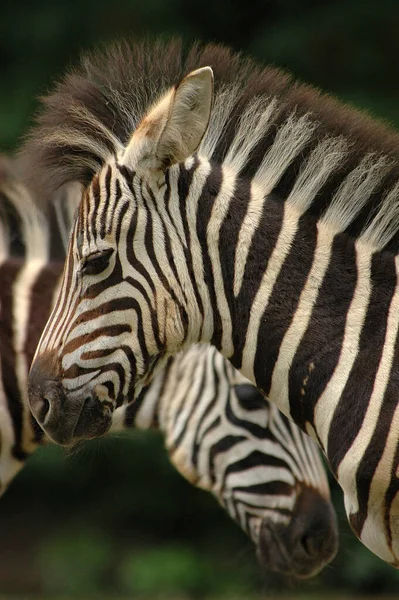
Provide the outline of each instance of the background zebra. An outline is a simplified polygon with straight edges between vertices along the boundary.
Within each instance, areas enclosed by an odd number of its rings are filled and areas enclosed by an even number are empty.
[[[329,499],[329,489],[317,447],[274,407],[265,404],[261,395],[215,349],[195,347],[173,360],[166,367],[142,393],[135,403],[114,413],[113,431],[136,427],[141,429],[158,428],[162,431],[171,461],[183,476],[196,486],[211,491],[218,501],[254,542],[262,567],[305,577],[313,575],[335,556],[338,537],[335,514]],[[47,221],[34,209],[26,189],[20,184],[7,163],[0,161],[0,183],[1,209],[11,214],[14,231],[21,230],[11,241],[6,231],[7,219],[2,220],[0,263],[0,434],[0,489],[3,493],[11,480],[22,467],[27,457],[44,441],[43,432],[32,419],[27,402],[27,369],[49,312],[62,272],[63,263],[48,260],[50,234]],[[73,208],[75,193],[70,191],[65,202]],[[10,247],[18,252],[24,256],[10,256]],[[59,223],[67,227],[66,215],[61,216]]]
[[[363,543],[384,560],[397,566],[399,557],[398,431],[399,423],[396,364],[398,319],[397,257],[389,253],[398,245],[398,135],[271,69],[263,70],[219,47],[195,47],[183,58],[179,44],[113,47],[104,54],[84,58],[81,68],[65,78],[48,98],[24,154],[35,184],[48,194],[65,182],[77,181],[86,186],[72,236],[59,298],[41,341],[30,377],[31,408],[50,437],[65,444],[108,430],[114,407],[134,397],[163,359],[195,341],[211,342],[274,402],[321,445],[344,492],[346,511],[352,527]],[[87,413],[98,415],[87,432]],[[217,85],[212,99],[212,71]]]

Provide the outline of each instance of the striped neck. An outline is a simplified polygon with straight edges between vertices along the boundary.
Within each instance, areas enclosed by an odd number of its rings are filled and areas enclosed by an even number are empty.
[[[330,393],[335,396],[332,414],[347,380],[363,373],[363,377],[370,374],[370,360],[363,360],[366,355],[373,358],[376,371],[387,328],[387,313],[391,311],[392,326],[396,315],[397,260],[389,254],[375,253],[363,243],[335,230],[329,223],[316,220],[275,196],[260,198],[249,182],[239,180],[227,170],[217,166],[209,169],[196,212],[197,240],[203,259],[199,266],[192,261],[198,289],[207,285],[208,307],[202,310],[205,315],[212,314],[211,334],[194,341],[211,342],[246,377],[258,386],[285,414],[289,415],[305,430],[308,424],[316,427],[319,440],[326,449],[328,425],[323,415],[316,424],[316,403]],[[338,366],[339,372],[331,379]]]
[[[197,232],[201,247],[214,323],[211,342],[285,414],[318,442],[326,454],[330,465],[344,491],[347,510],[352,525],[363,541],[385,560],[395,563],[396,550],[391,547],[389,525],[377,548],[374,542],[376,519],[388,512],[397,492],[395,474],[397,467],[397,434],[399,423],[396,383],[393,368],[399,358],[397,342],[399,289],[397,285],[399,260],[388,253],[375,251],[361,239],[355,240],[340,232],[327,219],[314,219],[291,203],[273,195],[260,198],[250,183],[236,179],[221,167],[211,169],[199,203]],[[368,498],[372,488],[376,497]]]

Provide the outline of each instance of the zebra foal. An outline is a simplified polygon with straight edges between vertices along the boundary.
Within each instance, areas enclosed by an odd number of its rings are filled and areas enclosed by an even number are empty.
[[[399,565],[399,417],[397,374],[399,291],[397,283],[399,211],[398,135],[387,128],[270,68],[265,70],[219,46],[195,46],[184,57],[178,42],[113,46],[104,53],[85,57],[80,67],[68,75],[47,98],[24,154],[33,185],[47,195],[69,180],[83,184],[82,199],[72,233],[60,294],[40,342],[30,375],[30,404],[36,417],[52,440],[67,445],[85,437],[106,432],[116,407],[135,398],[156,369],[171,355],[198,341],[213,344],[278,407],[319,443],[344,493],[346,512],[353,530],[368,548],[395,567]]]
[[[193,346],[185,353],[170,361],[132,405],[118,409],[113,416],[112,432],[135,427],[142,429],[157,428],[163,433],[171,462],[188,481],[212,493],[225,510],[253,541],[262,567],[301,577],[313,576],[335,556],[338,540],[336,518],[330,502],[328,485],[317,447],[273,406],[266,405],[260,394],[214,349]],[[50,224],[35,208],[26,189],[22,186],[8,165],[0,159],[0,214],[13,214],[14,239],[8,241],[7,218],[0,219],[0,389],[0,494],[4,491],[32,453],[47,441],[32,417],[28,407],[26,381],[33,352],[49,314],[62,274],[63,263],[51,260]]]

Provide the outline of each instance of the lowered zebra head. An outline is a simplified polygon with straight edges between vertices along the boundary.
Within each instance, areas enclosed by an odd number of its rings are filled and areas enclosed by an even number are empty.
[[[114,415],[121,414],[120,423],[146,428],[155,421],[164,435],[166,445],[172,463],[189,482],[212,493],[230,516],[255,543],[260,564],[264,568],[301,577],[312,576],[334,557],[337,548],[338,536],[335,514],[329,498],[328,483],[317,446],[273,406],[214,349],[204,345],[194,345],[168,362],[167,367],[154,376],[151,384],[140,395],[137,401],[116,411]]]

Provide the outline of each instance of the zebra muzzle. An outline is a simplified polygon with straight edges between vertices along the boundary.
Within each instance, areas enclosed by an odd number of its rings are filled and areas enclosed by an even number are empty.
[[[262,522],[259,535],[257,554],[262,566],[281,573],[301,578],[312,577],[335,557],[338,547],[338,530],[336,516],[331,504],[314,489],[305,487],[299,496],[289,523],[274,523],[267,519]]]
[[[60,383],[54,376],[54,371],[50,372],[48,368],[50,361],[38,357],[32,367],[29,378],[29,401],[32,412],[38,423],[51,440],[61,445],[70,446],[84,439],[90,439],[106,434],[110,428],[112,420],[113,406],[111,402],[104,402],[104,398],[93,391],[83,389],[72,394],[67,394]]]

